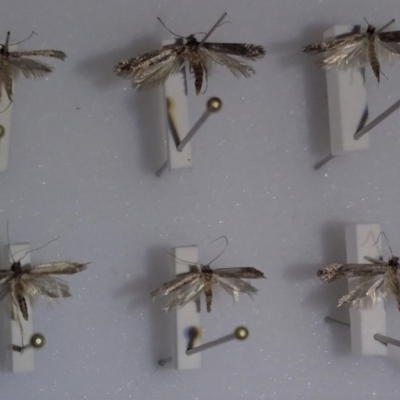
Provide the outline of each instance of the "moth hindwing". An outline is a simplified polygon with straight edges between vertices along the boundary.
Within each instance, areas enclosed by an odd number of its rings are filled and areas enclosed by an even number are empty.
[[[385,298],[390,293],[394,295],[397,301],[399,310],[400,310],[400,297],[399,262],[399,257],[392,256],[387,262],[377,260],[372,264],[330,264],[317,272],[318,277],[325,282],[328,283],[338,279],[358,277],[366,278],[346,295],[339,299],[338,303],[338,307],[345,305],[349,305],[353,307],[362,307],[371,305]]]
[[[168,311],[182,307],[199,296],[203,291],[205,295],[207,312],[211,312],[212,299],[213,295],[212,289],[213,285],[219,285],[237,301],[239,300],[239,294],[243,293],[247,294],[251,297],[259,291],[243,279],[254,279],[265,278],[264,274],[255,268],[251,267],[224,268],[220,269],[212,269],[207,265],[198,264],[196,267],[197,271],[183,274],[170,281],[164,283],[156,289],[150,292],[150,296],[154,299],[163,296],[168,296],[168,300],[163,310]]]
[[[200,94],[204,80],[207,80],[209,72],[209,63],[214,62],[226,67],[236,76],[242,75],[248,77],[255,73],[255,69],[244,61],[247,60],[255,61],[262,58],[266,52],[262,46],[250,44],[230,43],[210,43],[196,40],[196,36],[192,34],[184,39],[183,43],[179,44],[166,45],[159,50],[154,51],[119,62],[114,68],[114,72],[119,76],[131,80],[132,84],[135,89],[140,89],[162,84],[169,76],[178,72],[184,67],[186,62],[189,66],[190,71],[194,74],[196,95]]]
[[[13,80],[21,73],[27,78],[32,78],[43,77],[53,71],[53,68],[44,63],[31,59],[31,57],[45,57],[56,58],[62,60],[66,59],[66,54],[64,52],[57,50],[42,50],[20,51],[12,51],[10,46],[14,45],[10,41],[10,32],[8,32],[5,43],[0,45],[0,99],[1,101],[3,87],[10,102],[13,102]]]
[[[370,65],[377,80],[379,83],[381,71],[380,63],[387,60],[390,61],[400,58],[400,31],[385,32],[381,31],[395,21],[393,20],[378,31],[374,26],[368,25],[366,32],[358,32],[331,38],[321,43],[308,45],[303,48],[303,51],[312,54],[323,54],[323,57],[316,64],[326,69],[335,66],[343,69],[352,68],[363,68]]]

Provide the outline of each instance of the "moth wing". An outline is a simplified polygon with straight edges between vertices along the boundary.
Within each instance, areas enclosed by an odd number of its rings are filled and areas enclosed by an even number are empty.
[[[400,31],[390,31],[386,32],[379,32],[377,35],[378,39],[384,42],[400,42]]]
[[[221,277],[229,278],[233,278],[252,279],[265,278],[264,273],[252,267],[236,267],[234,268],[223,268],[214,270],[214,273]]]
[[[131,80],[134,87],[139,90],[143,88],[157,85],[162,83],[171,75],[180,71],[185,61],[185,56],[183,55],[185,47],[181,45],[168,45],[159,50],[152,52],[126,60],[120,62],[114,67],[114,71],[117,75]]]
[[[46,300],[69,297],[71,296],[68,284],[62,280],[52,276],[46,275],[40,275],[24,274],[22,276],[24,288],[24,293],[32,300],[38,297],[40,297]]]
[[[375,41],[375,48],[377,56],[380,62],[381,61],[385,61],[392,62],[399,59],[400,55],[400,45],[399,43],[391,42],[386,42],[382,41],[378,36]]]
[[[183,287],[174,293],[171,298],[164,307],[163,310],[167,312],[173,309],[179,308],[185,305],[200,295],[204,287],[204,281],[200,280],[193,283],[187,285]]]
[[[362,41],[366,36],[364,33],[348,33],[350,34],[341,35],[338,37],[334,37],[328,38],[323,42],[309,45],[305,46],[302,50],[307,53],[316,54],[332,51],[339,51],[343,48],[345,48],[350,45],[355,44]]]
[[[26,78],[32,77],[35,78],[44,76],[53,71],[53,69],[49,66],[45,64],[28,58],[18,57],[14,57],[10,54],[9,61],[8,59],[9,64],[13,67],[14,76],[17,76],[20,71]]]
[[[80,263],[70,262],[60,261],[62,262],[57,262],[40,264],[32,266],[28,274],[74,274],[81,271],[86,270],[88,263]]]
[[[65,60],[66,56],[67,57],[65,53],[61,51],[57,50],[31,50],[33,51],[12,52],[11,51],[10,56],[15,57],[30,57],[34,56],[49,57],[56,58],[61,60]]]
[[[0,270],[0,285],[2,285],[8,282],[13,276],[13,272],[10,270]]]
[[[2,97],[2,91],[3,87],[10,102],[12,102],[13,92],[13,74],[14,76],[18,74],[18,72],[15,68],[11,68],[11,66],[0,61],[0,101]]]
[[[335,66],[341,69],[358,68],[366,67],[369,63],[368,50],[368,43],[366,39],[362,39],[364,40],[352,42],[348,42],[340,47],[327,52],[325,57],[317,62],[317,66],[318,65],[324,68],[330,68]]]
[[[352,307],[361,308],[367,307],[372,305],[379,301],[383,300],[386,296],[388,292],[388,283],[386,275],[382,276],[374,277],[363,282],[357,286],[346,295],[339,299],[338,303],[338,307],[347,304]]]
[[[317,272],[318,277],[322,280],[327,283],[338,279],[356,277],[367,277],[378,275],[385,274],[387,270],[387,263],[383,264],[346,264],[332,263]]]
[[[205,61],[204,64],[210,61],[213,61],[227,68],[237,77],[241,75],[248,77],[256,73],[255,72],[254,68],[248,64],[242,61],[237,60],[233,57],[228,54],[220,52],[214,49],[206,47],[202,45],[198,47],[198,52],[201,58]]]
[[[199,46],[208,50],[208,51],[220,53],[252,60],[255,61],[264,57],[266,53],[265,49],[262,46],[250,44],[230,43],[212,43],[206,42]]]
[[[157,297],[162,296],[166,296],[186,286],[191,284],[200,278],[200,273],[185,273],[170,281],[164,283],[154,290],[149,293],[153,300]]]
[[[243,293],[247,294],[251,297],[258,292],[257,288],[245,281],[239,278],[226,278],[215,275],[218,284],[230,294],[231,294],[236,301],[238,297],[237,293]]]

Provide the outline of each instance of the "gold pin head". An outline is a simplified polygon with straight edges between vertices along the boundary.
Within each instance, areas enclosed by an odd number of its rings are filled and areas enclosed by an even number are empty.
[[[222,107],[222,100],[216,97],[211,97],[207,102],[207,111],[211,113],[218,112]]]
[[[240,340],[244,340],[248,337],[249,333],[248,329],[245,327],[239,327],[235,329],[234,334],[236,338],[236,339]]]
[[[44,346],[45,342],[45,336],[39,333],[37,333],[31,336],[30,345],[34,348],[38,349]]]

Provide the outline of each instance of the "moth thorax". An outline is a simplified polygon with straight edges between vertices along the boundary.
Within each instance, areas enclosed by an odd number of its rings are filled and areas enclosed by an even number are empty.
[[[369,37],[370,36],[374,35],[376,30],[375,27],[374,27],[370,25],[369,25],[366,31],[366,33]]]
[[[17,273],[22,273],[22,268],[21,263],[20,261],[16,261],[11,264],[11,268],[10,268],[12,272]]]
[[[394,256],[388,261],[388,265],[397,269],[397,268],[399,265],[399,257]]]
[[[186,38],[186,46],[193,48],[197,47],[199,43],[193,34],[187,37]]]

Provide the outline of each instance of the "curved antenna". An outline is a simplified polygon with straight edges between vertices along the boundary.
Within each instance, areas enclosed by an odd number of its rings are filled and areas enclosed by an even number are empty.
[[[6,112],[13,102],[10,100],[8,106],[2,111],[0,111],[0,114]]]
[[[173,254],[169,252],[166,252],[166,253],[174,258],[179,261],[189,266],[192,266],[201,265],[197,263],[191,263],[185,260],[179,258]]]
[[[379,234],[377,239],[375,243],[374,242],[374,247],[378,242],[379,238],[381,235],[384,236],[385,239],[387,243],[389,249],[391,253],[392,257],[394,257],[394,255],[391,247],[389,243],[388,239],[386,235],[382,230]]]
[[[225,11],[220,18],[218,20],[213,26],[199,43],[199,45],[200,45],[206,41],[207,39],[218,26],[220,26],[220,24],[222,21],[227,15],[227,14]]]
[[[25,258],[27,254],[35,252],[42,249],[48,245],[58,240],[61,237],[57,237],[53,239],[41,246],[32,250],[27,251],[19,260],[20,261],[24,258]]]
[[[8,248],[10,249],[10,245],[9,228],[9,220],[7,219],[6,225]],[[9,250],[9,254],[11,257],[13,264],[17,263],[16,262],[11,251]]]
[[[37,33],[33,31],[32,31],[30,35],[25,39],[21,41],[13,43],[8,44],[11,45],[9,46],[20,44],[30,39],[33,35],[37,35]],[[9,34],[11,32],[8,32],[8,36]]]
[[[186,37],[182,36],[176,34],[169,29],[161,19],[162,18],[157,17],[157,18],[161,23],[167,31],[168,31],[175,36],[183,39]]]
[[[225,248],[221,251],[219,255],[213,259],[212,260],[212,261],[207,264],[209,266],[223,254],[228,246],[229,243],[227,237],[225,236],[221,236],[211,242],[212,243],[218,241],[220,239],[224,238],[226,242]]]

